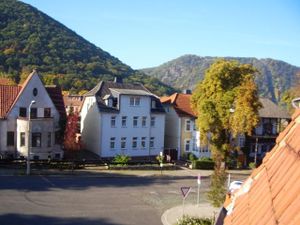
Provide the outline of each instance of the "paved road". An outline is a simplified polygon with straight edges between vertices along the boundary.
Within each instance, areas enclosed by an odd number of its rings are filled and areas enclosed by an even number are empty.
[[[166,177],[162,176],[152,177],[136,177],[132,176],[124,177],[111,177],[53,176],[0,176],[0,224],[7,225],[71,225],[96,225],[139,224],[156,225],[161,223],[161,216],[166,209],[181,204],[182,200],[180,190],[180,186],[191,186],[194,188],[186,200],[186,203],[195,203],[196,199],[196,181],[194,177]],[[207,191],[208,185],[208,177],[202,181],[201,192],[201,202],[205,202],[203,193]]]

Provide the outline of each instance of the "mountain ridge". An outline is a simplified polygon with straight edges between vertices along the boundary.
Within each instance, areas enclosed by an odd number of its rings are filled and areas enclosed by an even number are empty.
[[[187,54],[162,64],[160,66],[142,69],[141,71],[160,80],[165,83],[179,89],[193,89],[198,82],[203,79],[205,71],[215,61],[219,59],[234,60],[244,64],[251,64],[260,71],[256,78],[256,82],[261,96],[270,98],[275,101],[279,101],[284,92],[292,87],[296,78],[296,74],[300,72],[300,68],[287,63],[281,60],[276,60],[269,58],[258,59],[254,57],[223,57],[199,56],[191,54]]]
[[[149,89],[157,94],[163,94],[172,93],[174,89],[164,84],[157,79],[147,76],[143,73],[133,69],[122,62],[117,58],[88,41],[58,21],[52,18],[31,5],[15,0],[0,0],[0,72],[4,76],[8,76],[18,83],[34,69],[38,70],[46,84],[56,84],[62,86],[63,89],[73,92],[77,92],[81,90],[89,90],[95,86],[100,80],[113,80],[114,76],[123,78],[125,82],[138,82],[143,84]]]

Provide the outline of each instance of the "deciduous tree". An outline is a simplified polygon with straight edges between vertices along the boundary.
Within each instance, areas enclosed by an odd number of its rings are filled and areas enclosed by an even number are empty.
[[[212,184],[221,185],[216,183],[224,182],[225,169],[222,165],[226,162],[226,157],[231,149],[230,139],[236,135],[245,133],[250,134],[253,129],[257,124],[259,120],[258,111],[261,105],[258,98],[257,89],[254,80],[254,76],[257,71],[251,65],[243,64],[233,61],[218,60],[206,71],[204,79],[197,86],[193,93],[191,102],[193,110],[198,114],[197,125],[201,134],[211,134],[209,135],[201,135],[202,140],[210,143],[213,159],[215,162],[215,173],[212,177]],[[213,192],[217,191],[212,187]]]

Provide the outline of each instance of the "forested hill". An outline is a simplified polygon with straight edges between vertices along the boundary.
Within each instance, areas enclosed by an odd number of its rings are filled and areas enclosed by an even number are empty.
[[[158,78],[163,82],[176,88],[185,89],[193,89],[198,81],[202,80],[206,69],[216,60],[220,58],[216,57],[202,57],[194,55],[185,55],[183,56],[163,64],[160,66],[152,68],[144,69],[142,71],[151,76]],[[226,59],[239,61],[241,63],[251,64],[258,69],[260,73],[256,79],[256,83],[258,84],[260,95],[271,98],[278,101],[280,98],[283,92],[290,88],[293,84],[296,78],[296,74],[300,72],[300,68],[279,60],[267,59],[245,58],[223,57]]]
[[[92,44],[63,25],[30,5],[14,0],[0,0],[0,75],[12,77],[17,83],[21,81],[31,72],[33,68],[37,69],[39,73],[43,75],[44,82],[47,84],[57,84],[61,85],[63,89],[77,92],[84,89],[87,90],[93,88],[100,79],[111,80],[116,76],[124,78],[125,82],[129,81],[144,83],[146,87],[158,94],[170,93],[174,90],[161,82],[157,79],[147,76],[141,72],[132,69],[113,56]]]

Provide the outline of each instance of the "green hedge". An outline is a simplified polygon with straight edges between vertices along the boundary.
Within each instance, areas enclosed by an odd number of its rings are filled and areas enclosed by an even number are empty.
[[[204,159],[194,160],[192,163],[192,168],[195,169],[214,169],[214,162],[210,159],[206,158]]]
[[[212,225],[213,223],[212,219],[206,218],[199,218],[195,217],[185,216],[184,217],[178,220],[176,224],[177,225]]]

